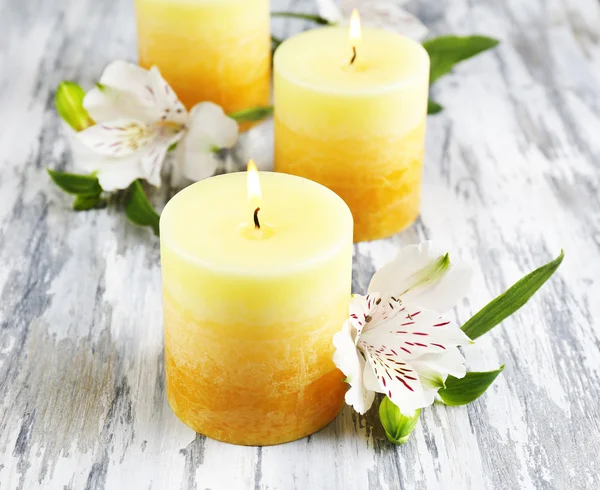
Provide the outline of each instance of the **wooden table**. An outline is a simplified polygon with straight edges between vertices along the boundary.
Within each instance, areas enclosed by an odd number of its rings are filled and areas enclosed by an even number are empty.
[[[434,96],[447,110],[429,120],[421,218],[408,230],[388,240],[355,246],[354,292],[363,292],[373,271],[392,257],[399,246],[431,238],[446,244],[455,255],[471,260],[477,268],[472,293],[454,312],[461,323],[526,272],[566,250],[563,267],[524,309],[464,352],[472,369],[493,369],[506,362],[507,368],[486,395],[469,407],[426,409],[408,445],[393,447],[384,438],[375,411],[362,418],[347,408],[328,428],[308,438],[278,447],[237,447],[205,439],[182,424],[169,409],[164,393],[159,248],[157,239],[146,230],[133,227],[114,209],[79,214],[70,210],[70,199],[51,185],[44,167],[69,169],[70,155],[53,105],[54,89],[62,79],[72,79],[89,88],[110,60],[136,58],[132,1],[126,0],[2,1],[0,11],[0,489],[285,489],[573,489],[599,489],[600,309],[600,6],[596,0],[467,0],[410,2],[409,7],[436,33],[483,33],[503,40],[498,48],[464,64],[435,85]],[[269,123],[245,138],[235,156],[241,162],[251,152],[269,151]],[[310,10],[311,1],[274,0],[276,9]],[[294,20],[275,23],[275,33],[281,36],[305,27]],[[159,205],[171,189],[153,197]]]

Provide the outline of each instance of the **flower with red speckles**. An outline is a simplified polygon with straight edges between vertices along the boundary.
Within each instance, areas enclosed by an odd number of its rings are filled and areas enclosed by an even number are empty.
[[[107,66],[97,86],[86,94],[82,104],[96,124],[75,134],[73,147],[76,161],[83,168],[96,174],[104,191],[127,188],[134,180],[141,178],[158,187],[161,183],[161,171],[167,152],[177,143],[174,158],[174,176],[178,181],[183,177],[195,181],[213,175],[217,165],[216,150],[233,147],[238,137],[238,126],[236,121],[226,116],[221,107],[210,102],[203,102],[193,107],[189,114],[156,66],[148,70],[123,61],[116,61]]]
[[[441,254],[430,241],[417,245],[411,245],[400,250],[396,259],[374,274],[367,296],[354,295],[350,301],[350,316],[333,340],[335,347],[334,362],[345,375],[350,387],[346,394],[346,402],[363,415],[372,405],[376,392],[386,394],[405,416],[412,416],[417,409],[431,405],[438,390],[443,387],[448,374],[461,379],[466,373],[464,359],[457,347],[472,342],[454,322],[440,314],[453,306],[467,291],[471,275],[471,268],[464,262],[451,263],[448,254]]]

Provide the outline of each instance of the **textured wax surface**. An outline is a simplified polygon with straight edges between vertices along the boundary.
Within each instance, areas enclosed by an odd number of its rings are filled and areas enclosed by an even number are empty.
[[[341,410],[347,385],[342,381],[343,375],[332,363],[333,346],[330,340],[347,314],[349,291],[349,287],[337,294],[334,303],[329,302],[324,310],[312,312],[297,318],[280,317],[277,324],[269,326],[247,324],[243,318],[236,324],[209,323],[190,313],[165,291],[165,349],[167,392],[171,406],[177,415],[188,425],[203,434],[222,441],[246,445],[269,445],[294,440],[312,433],[328,424]],[[346,271],[337,270],[338,276],[348,278]],[[317,279],[315,294],[322,288]],[[231,298],[231,306],[235,308],[235,298]]]
[[[146,68],[156,64],[188,109],[198,102],[211,101],[221,105],[227,113],[252,107],[269,105],[271,52],[269,6],[269,0],[229,0],[225,1],[135,0],[136,10],[139,58],[140,64]]]
[[[161,252],[165,325],[165,349],[167,392],[171,407],[184,422],[202,434],[224,441],[247,445],[270,445],[293,440],[312,433],[329,423],[341,409],[346,388],[342,374],[334,367],[332,337],[348,316],[352,263],[352,221],[349,209],[338,196],[319,184],[293,176],[268,172],[259,173],[263,199],[260,212],[261,229],[270,231],[265,237],[257,236],[252,219],[253,207],[248,204],[246,171],[207,179],[187,188],[170,201],[161,216]]]
[[[321,183],[338,193],[350,207],[355,221],[355,241],[367,241],[392,235],[410,225],[419,215],[428,82],[429,59],[421,45],[402,36],[384,31],[364,30],[355,65],[349,66],[347,59],[348,28],[327,28],[303,33],[285,42],[275,55],[275,170],[302,176]]]
[[[275,159],[277,170],[305,177],[321,183],[334,191],[344,199],[353,212],[355,241],[371,240],[391,235],[411,224],[419,214],[425,121],[407,135],[395,138],[370,138],[366,140],[346,139],[324,141],[316,136],[293,131],[276,117],[275,128],[277,134]]]

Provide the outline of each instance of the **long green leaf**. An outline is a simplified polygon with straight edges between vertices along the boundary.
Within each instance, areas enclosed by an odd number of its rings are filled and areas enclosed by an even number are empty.
[[[442,76],[450,72],[455,65],[460,62],[498,45],[499,40],[488,37],[476,35],[462,37],[449,35],[434,38],[423,42],[423,46],[427,51],[430,57],[431,62],[430,69],[430,85]]]
[[[103,191],[96,176],[92,175],[87,175],[75,174],[47,169],[47,171],[54,183],[64,191],[70,194],[81,195],[98,195]]]
[[[85,91],[76,83],[68,81],[63,81],[58,85],[55,96],[55,105],[58,113],[64,121],[72,127],[76,131],[81,131],[95,124],[90,117],[83,105],[83,100],[85,96]]]
[[[380,420],[385,431],[387,439],[394,444],[401,445],[407,442],[410,435],[418,422],[421,410],[417,409],[412,417],[407,417],[402,414],[397,406],[386,396],[382,401],[379,407],[379,412]]]
[[[128,189],[125,207],[127,218],[133,223],[140,226],[150,226],[156,235],[159,236],[159,214],[154,210],[145,193],[141,181],[135,180]]]
[[[431,115],[433,114],[437,114],[443,110],[443,106],[440,104],[436,102],[431,99],[428,99],[428,104],[427,113]]]
[[[446,405],[455,406],[464,405],[470,403],[482,395],[494,381],[503,370],[505,366],[503,365],[497,370],[485,372],[469,372],[461,379],[449,375],[445,383],[445,388],[440,389],[438,394],[442,400]]]
[[[564,252],[562,249],[560,255],[552,261],[528,274],[512,286],[506,291],[485,306],[461,327],[465,334],[473,340],[484,334],[521,308],[533,295],[554,273],[563,261],[564,256]]]
[[[235,120],[239,123],[244,122],[249,122],[258,121],[263,119],[269,116],[273,113],[273,106],[266,106],[264,107],[258,107],[250,108],[228,114],[228,118],[229,117]]]
[[[334,25],[330,21],[320,16],[316,15],[300,13],[292,12],[281,12],[271,12],[271,17],[284,17],[310,21],[314,22],[320,25]]]

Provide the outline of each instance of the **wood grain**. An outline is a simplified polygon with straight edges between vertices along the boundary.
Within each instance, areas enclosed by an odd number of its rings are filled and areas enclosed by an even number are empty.
[[[493,0],[413,1],[407,5],[436,33],[482,33],[502,39],[499,48],[464,64],[434,86],[434,98],[447,108],[440,116],[430,117],[421,219],[410,229],[388,240],[355,246],[354,291],[363,292],[374,270],[393,257],[397,247],[431,237],[478,267],[473,291],[454,311],[461,322],[522,275],[566,249],[566,259],[556,275],[521,312],[464,351],[472,369],[493,369],[506,362],[507,368],[486,395],[468,407],[435,406],[426,410],[409,444],[396,448],[385,441],[374,410],[362,418],[347,408],[328,428],[304,440],[278,447],[254,448],[229,446],[198,436],[178,421],[167,405],[164,391],[158,242],[151,234],[128,224],[118,209],[76,214],[70,210],[70,199],[52,186],[43,168],[69,168],[70,156],[53,103],[53,92],[59,81],[70,78],[89,88],[111,59],[136,59],[133,8],[131,0],[66,0],[62,2],[1,0],[0,15],[0,489],[302,489],[596,489],[600,487],[600,326],[600,137],[600,6],[596,0]],[[269,122],[245,138],[225,168],[233,168],[252,154],[269,166]],[[306,26],[299,21],[277,20],[273,32],[284,36]],[[276,9],[313,9],[312,1],[273,0]],[[154,197],[159,206],[174,190],[166,188]]]

